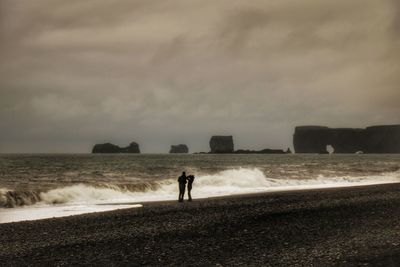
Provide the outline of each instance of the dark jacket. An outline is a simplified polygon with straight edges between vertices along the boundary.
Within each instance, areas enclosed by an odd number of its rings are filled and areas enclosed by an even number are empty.
[[[187,177],[182,175],[182,177],[181,175],[178,179],[179,184],[186,184],[187,182]]]
[[[188,184],[190,187],[193,183],[195,178],[193,175],[189,175],[187,178],[188,182]]]

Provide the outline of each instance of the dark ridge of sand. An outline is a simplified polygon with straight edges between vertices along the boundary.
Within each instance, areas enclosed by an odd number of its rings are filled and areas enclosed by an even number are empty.
[[[140,209],[132,209],[27,222],[0,224],[0,262],[2,266],[39,265],[44,266],[64,265],[136,266],[140,265],[161,266],[326,266],[334,265],[344,266],[400,266],[400,183],[374,186],[274,193],[200,200],[190,203],[165,202],[148,204]]]

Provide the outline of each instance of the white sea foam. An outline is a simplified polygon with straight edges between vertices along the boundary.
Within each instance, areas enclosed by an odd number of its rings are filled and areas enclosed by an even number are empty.
[[[202,198],[229,195],[263,192],[297,190],[319,188],[340,187],[392,183],[400,182],[400,171],[372,176],[358,176],[326,177],[321,175],[313,179],[279,179],[269,178],[259,169],[239,168],[220,172],[215,174],[203,175],[199,175],[195,180],[192,192],[193,198]],[[72,213],[76,214],[114,209],[124,207],[132,207],[127,204],[136,204],[150,201],[167,200],[173,200],[177,199],[178,193],[177,181],[174,179],[160,181],[156,189],[142,191],[138,192],[133,192],[115,185],[108,185],[101,187],[81,184],[55,189],[45,192],[40,193],[40,202],[30,207],[33,209],[47,209],[43,212],[46,218],[65,214],[64,216],[72,214],[64,210],[78,209],[78,213]],[[0,222],[10,221],[6,216],[3,209],[0,213],[1,217]],[[30,208],[23,208],[9,209],[6,210],[18,210],[22,213],[29,212]],[[35,212],[31,212],[29,219],[45,218],[41,215],[34,216]],[[57,203],[58,209],[48,208]],[[0,197],[5,191],[0,189]],[[36,215],[41,213],[36,210]],[[15,216],[12,221],[16,221]],[[90,207],[86,209],[82,207]]]
[[[117,205],[86,205],[82,205],[44,206],[38,205],[21,207],[10,209],[0,209],[0,223],[16,222],[20,221],[33,220],[62,217],[89,213],[109,211],[119,209],[134,208],[138,208],[143,206],[141,204],[129,205],[125,204]]]

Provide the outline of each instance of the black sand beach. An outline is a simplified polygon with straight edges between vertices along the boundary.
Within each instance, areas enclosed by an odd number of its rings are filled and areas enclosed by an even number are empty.
[[[398,266],[400,262],[400,184],[262,194],[199,200],[189,203],[166,202],[148,204],[141,208],[36,221],[4,224],[0,224],[0,261],[2,266],[31,265],[98,265],[117,266],[121,265],[178,266],[323,266],[331,265],[361,266]]]

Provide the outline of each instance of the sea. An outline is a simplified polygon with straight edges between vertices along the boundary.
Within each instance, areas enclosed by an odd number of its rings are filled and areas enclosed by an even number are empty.
[[[231,195],[267,192],[367,185],[400,182],[400,155],[369,155],[365,154],[343,155],[336,154],[324,155],[311,154],[259,155],[213,154],[35,154],[0,154],[0,223],[4,223],[58,217],[128,208],[139,208],[149,201],[178,200],[178,188],[177,179],[183,171],[196,177],[193,186],[192,195],[194,199]]]

